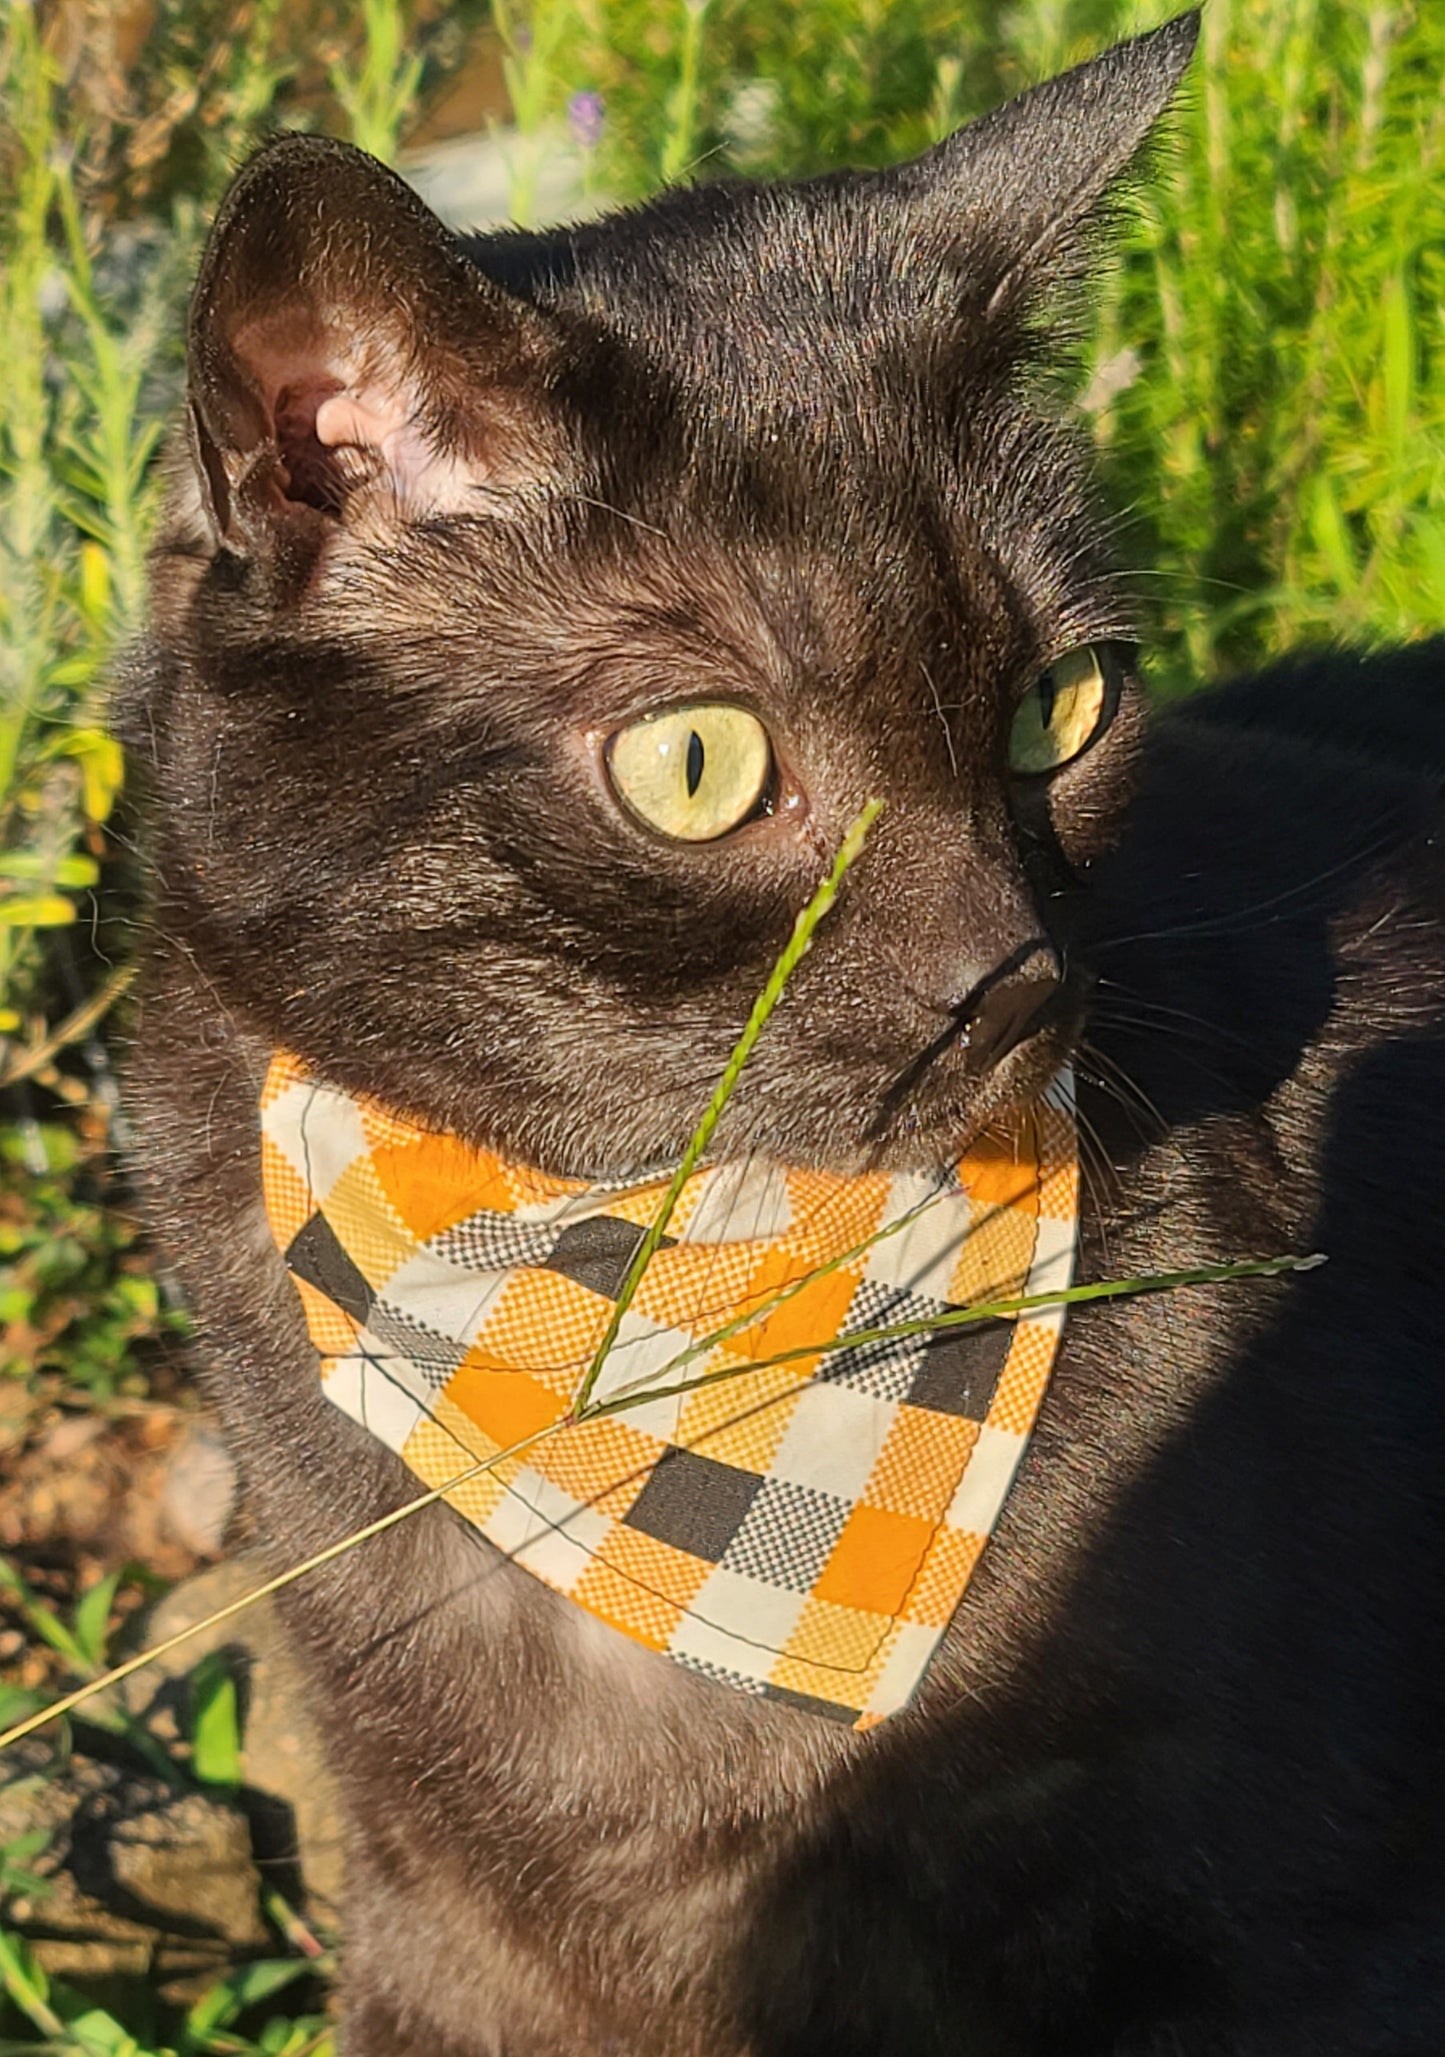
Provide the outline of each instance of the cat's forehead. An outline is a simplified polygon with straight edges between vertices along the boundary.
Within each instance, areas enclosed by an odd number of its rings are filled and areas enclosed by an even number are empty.
[[[919,236],[887,177],[846,172],[794,186],[728,184],[678,194],[576,231],[471,240],[467,255],[496,283],[548,307],[576,315],[651,365],[662,379],[707,397],[732,428],[775,426],[778,417],[804,425],[855,423],[863,444],[879,418],[951,404],[998,387],[1022,346],[1019,332],[985,334],[975,305],[996,273],[986,231],[936,249]]]
[[[795,626],[846,663],[850,652],[954,638],[1019,643],[1018,624],[1103,561],[1093,534],[1092,495],[1076,440],[1031,400],[1023,371],[1036,338],[1028,327],[987,314],[982,303],[997,268],[982,227],[973,240],[930,245],[912,229],[894,180],[852,172],[791,187],[723,186],[686,194],[576,230],[470,243],[467,253],[496,284],[560,316],[596,345],[577,349],[565,393],[582,429],[590,487],[660,533],[657,562],[687,568],[707,543]],[[650,555],[646,533],[633,538],[639,558]]]

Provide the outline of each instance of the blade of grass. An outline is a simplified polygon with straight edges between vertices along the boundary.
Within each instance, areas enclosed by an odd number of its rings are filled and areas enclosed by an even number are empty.
[[[941,1186],[894,1221],[887,1223],[856,1244],[775,1292],[762,1298],[739,1314],[677,1353],[662,1369],[662,1375],[675,1371],[703,1356],[734,1336],[762,1322],[809,1286],[863,1256],[880,1243],[909,1227],[943,1198],[946,1189]]]
[[[649,1404],[670,1392],[686,1392],[819,1352],[908,1335],[965,1322],[1001,1319],[1049,1307],[1312,1271],[1327,1260],[1319,1253],[1191,1268],[1164,1274],[1071,1287],[963,1310],[935,1321],[907,1322],[814,1346],[807,1346],[685,1381],[670,1389],[650,1388],[592,1403],[585,1416],[569,1413],[467,1467],[448,1480],[346,1536],[159,1643],[148,1648],[0,1733],[0,1751],[212,1628],[222,1624],[362,1544],[567,1429]]]
[[[646,1232],[628,1268],[603,1337],[578,1390],[573,1411],[580,1419],[618,1335],[620,1326],[646,1270],[661,1241],[683,1188],[703,1155],[757,1041],[819,926],[834,902],[845,875],[859,855],[884,803],[872,798],[849,827],[829,872],[796,920],[792,934],[767,979],[705,1111],[674,1172],[655,1218]]]
[[[849,1332],[845,1336],[803,1344],[735,1367],[725,1367],[670,1386],[638,1385],[589,1406],[577,1419],[583,1422],[783,1364],[860,1347],[910,1338],[965,1325],[1008,1319],[1049,1308],[1071,1306],[1122,1297],[1139,1297],[1196,1286],[1312,1271],[1327,1261],[1322,1253],[1191,1268],[1143,1277],[1103,1281],[974,1305],[937,1316]]]
[[[710,1353],[717,1346],[765,1320],[808,1287],[867,1254],[879,1244],[911,1226],[945,1197],[948,1189],[942,1185],[900,1216],[774,1293],[768,1294],[716,1329],[701,1337],[669,1359],[658,1375],[664,1376]],[[981,1211],[974,1228],[980,1231],[1003,1210],[997,1207]]]
[[[189,1676],[189,1728],[192,1776],[204,1787],[232,1795],[242,1784],[241,1729],[236,1679],[226,1652],[217,1648],[205,1654]]]
[[[0,1588],[7,1592],[32,1634],[58,1654],[74,1669],[83,1674],[93,1669],[88,1653],[72,1630],[49,1605],[40,1599],[15,1567],[4,1559],[0,1559]]]
[[[288,1587],[300,1578],[327,1565],[361,1543],[383,1533],[511,1458],[531,1448],[547,1430],[533,1433],[478,1463],[339,1540],[196,1622],[95,1677],[0,1734],[0,1751],[51,1721],[67,1714],[100,1692],[122,1683],[152,1662],[185,1645],[195,1637],[240,1615],[260,1600]],[[551,1429],[569,1425],[565,1417]]]
[[[535,215],[537,186],[546,142],[546,125],[564,93],[562,51],[577,29],[575,0],[533,0],[529,8],[516,0],[493,0],[491,16],[502,46],[502,69],[516,135],[508,159],[508,212],[516,226],[531,226]]]
[[[42,2034],[58,2040],[66,2037],[66,2024],[50,2005],[49,1982],[29,1946],[17,1937],[11,1937],[0,1929],[0,1987],[13,2003]]]
[[[679,75],[666,107],[666,131],[660,163],[661,182],[665,186],[673,185],[688,171],[694,156],[698,95],[698,74],[703,24],[710,0],[683,0],[682,42]]]
[[[405,122],[414,111],[423,65],[422,57],[406,48],[411,27],[407,9],[396,0],[362,0],[361,15],[364,33],[360,62],[338,57],[329,70],[329,85],[350,124],[352,142],[386,163],[394,162]]]
[[[948,1189],[941,1181],[937,1188],[898,1217],[778,1291],[765,1296],[733,1318],[680,1351],[663,1366],[659,1375],[664,1376],[705,1355],[733,1336],[761,1323],[810,1285],[864,1256],[879,1244],[911,1226],[945,1197]],[[981,1210],[973,1226],[973,1233],[982,1229],[1003,1210],[998,1206]]]
[[[72,1617],[73,1638],[88,1668],[92,1670],[103,1664],[112,1607],[125,1573],[124,1568],[118,1568],[106,1575],[84,1593],[74,1607]]]

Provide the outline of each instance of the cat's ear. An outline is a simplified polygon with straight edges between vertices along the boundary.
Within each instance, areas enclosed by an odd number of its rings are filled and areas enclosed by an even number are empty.
[[[964,128],[891,176],[906,205],[911,238],[942,255],[952,250],[965,258],[990,314],[1028,300],[1061,269],[1069,269],[1083,230],[1095,216],[1104,196],[1135,156],[1177,88],[1197,43],[1201,17],[1197,8],[1035,88]]]
[[[401,180],[362,152],[328,139],[292,136],[269,145],[238,175],[215,222],[195,290],[189,326],[190,435],[202,495],[218,541],[246,555],[285,534],[314,533],[342,517],[399,521],[481,507],[484,495],[511,493],[547,475],[558,441],[543,396],[558,345],[542,312],[504,292],[470,265],[454,239]]]

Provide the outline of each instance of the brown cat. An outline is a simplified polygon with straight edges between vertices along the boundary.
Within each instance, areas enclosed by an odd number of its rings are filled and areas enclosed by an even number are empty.
[[[931,1171],[1074,1060],[1091,1151],[1079,1268],[1086,1280],[1315,1249],[1330,1262],[1294,1280],[1075,1309],[1034,1439],[979,1568],[913,1703],[867,1733],[702,1678],[606,1628],[435,1505],[286,1593],[353,1826],[341,2041],[347,2057],[987,2057],[1434,2057],[1445,2046],[1440,1251],[1445,1245],[1440,656],[1296,667],[1147,725],[1122,598],[1077,444],[1036,397],[1041,310],[1189,61],[1193,14],[1042,87],[894,172],[683,192],[578,230],[456,241],[384,170],[338,143],[287,137],[242,172],[217,221],[192,310],[189,433],[173,450],[150,639],[133,670],[126,727],[149,782],[155,886],[145,1004],[130,1077],[150,1206],[200,1318],[208,1382],[278,1569],[407,1500],[417,1483],[389,1450],[322,1397],[314,1345],[262,1209],[258,1101],[275,1050],[414,1121],[563,1178],[621,1177],[680,1152],[794,918],[870,794],[887,809],[748,1068],[715,1140],[716,1161]],[[619,786],[618,738],[673,710],[742,710],[758,767],[697,841]]]

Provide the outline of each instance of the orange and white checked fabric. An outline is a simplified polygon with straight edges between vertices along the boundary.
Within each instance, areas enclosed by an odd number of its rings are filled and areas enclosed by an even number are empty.
[[[1002,1507],[1046,1388],[1063,1325],[1060,1305],[1005,1319],[938,1326],[952,1310],[1066,1288],[1075,1256],[1078,1169],[1069,1078],[942,1174],[833,1175],[749,1160],[704,1167],[688,1180],[590,1397],[617,1410],[585,1422],[569,1419],[643,1232],[657,1215],[667,1177],[613,1185],[550,1178],[349,1095],[278,1055],[261,1098],[262,1150],[269,1221],[304,1304],[327,1395],[437,1488],[486,1458],[497,1462],[444,1497],[498,1549],[619,1631],[709,1678],[863,1728],[904,1706],[923,1675]]]

